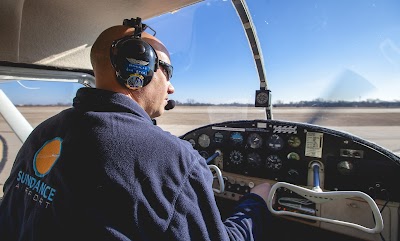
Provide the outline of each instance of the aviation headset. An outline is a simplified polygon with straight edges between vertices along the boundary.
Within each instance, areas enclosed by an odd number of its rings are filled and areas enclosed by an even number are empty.
[[[141,23],[141,18],[139,18],[129,20],[127,19],[123,20],[123,25],[133,27],[134,31],[133,35],[126,36],[116,40],[112,43],[110,51],[110,57],[112,65],[116,72],[116,76],[118,81],[121,85],[134,90],[140,89],[148,84],[159,67],[159,60],[156,52],[152,46],[141,38],[141,34],[147,27],[147,25]]]

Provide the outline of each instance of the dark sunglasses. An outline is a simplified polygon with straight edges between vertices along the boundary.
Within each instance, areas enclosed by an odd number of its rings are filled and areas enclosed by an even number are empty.
[[[173,66],[161,60],[157,61],[159,62],[159,66],[161,66],[166,73],[166,75],[168,78],[169,81],[172,77],[173,73]]]

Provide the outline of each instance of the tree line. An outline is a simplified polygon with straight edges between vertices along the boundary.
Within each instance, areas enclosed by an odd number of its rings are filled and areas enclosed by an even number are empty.
[[[278,100],[271,105],[274,107],[354,107],[371,107],[394,108],[400,108],[400,100],[390,101],[385,101],[377,99],[370,99],[363,101],[347,101],[341,100],[335,101],[320,99],[316,99],[309,101],[302,101],[285,103],[285,102]],[[251,107],[255,104],[243,103],[237,103],[237,102],[221,104],[215,104],[200,102],[191,99],[184,102],[176,101],[176,105],[197,106],[232,106],[247,107]]]

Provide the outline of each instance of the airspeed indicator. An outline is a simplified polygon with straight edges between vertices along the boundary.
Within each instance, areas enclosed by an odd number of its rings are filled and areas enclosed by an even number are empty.
[[[247,141],[251,148],[256,149],[261,147],[263,142],[262,143],[262,138],[259,134],[255,133],[251,133],[249,136]]]

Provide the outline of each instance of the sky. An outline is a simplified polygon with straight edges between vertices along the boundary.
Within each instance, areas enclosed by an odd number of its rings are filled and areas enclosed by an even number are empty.
[[[248,0],[247,3],[256,27],[264,59],[268,88],[272,91],[273,101],[281,100],[285,102],[316,99],[320,98],[336,100],[365,100],[371,98],[378,98],[384,100],[400,100],[400,1],[343,0],[305,1],[285,0],[281,1],[275,0],[268,1]],[[173,18],[167,15],[154,19],[155,25],[160,25],[161,32],[157,33],[171,48],[173,62],[178,70],[174,81],[177,91],[176,96],[180,99],[189,98],[211,100],[210,95],[220,99],[229,100],[228,94],[233,100],[239,96],[245,101],[253,102],[254,90],[260,87],[249,47],[238,17],[230,1],[209,1],[199,6],[194,6],[190,9],[175,13],[180,18]],[[163,30],[174,34],[164,34]],[[193,94],[192,88],[199,90]],[[176,26],[171,29],[166,26]]]
[[[319,98],[333,100],[357,100],[378,99],[391,101],[400,99],[400,0],[246,0],[257,32],[264,60],[268,88],[272,92],[272,104],[278,101],[286,103]],[[260,88],[258,76],[247,39],[239,18],[231,2],[227,0],[208,0],[201,3],[145,21],[150,26],[157,31],[156,36],[164,42],[171,54],[171,60],[174,67],[174,75],[171,81],[175,88],[175,93],[169,98],[184,102],[190,101],[212,103],[254,103],[255,91]],[[0,83],[0,88],[16,103],[51,102],[62,103],[71,102],[77,87],[66,84],[41,84],[29,82],[19,83]]]

